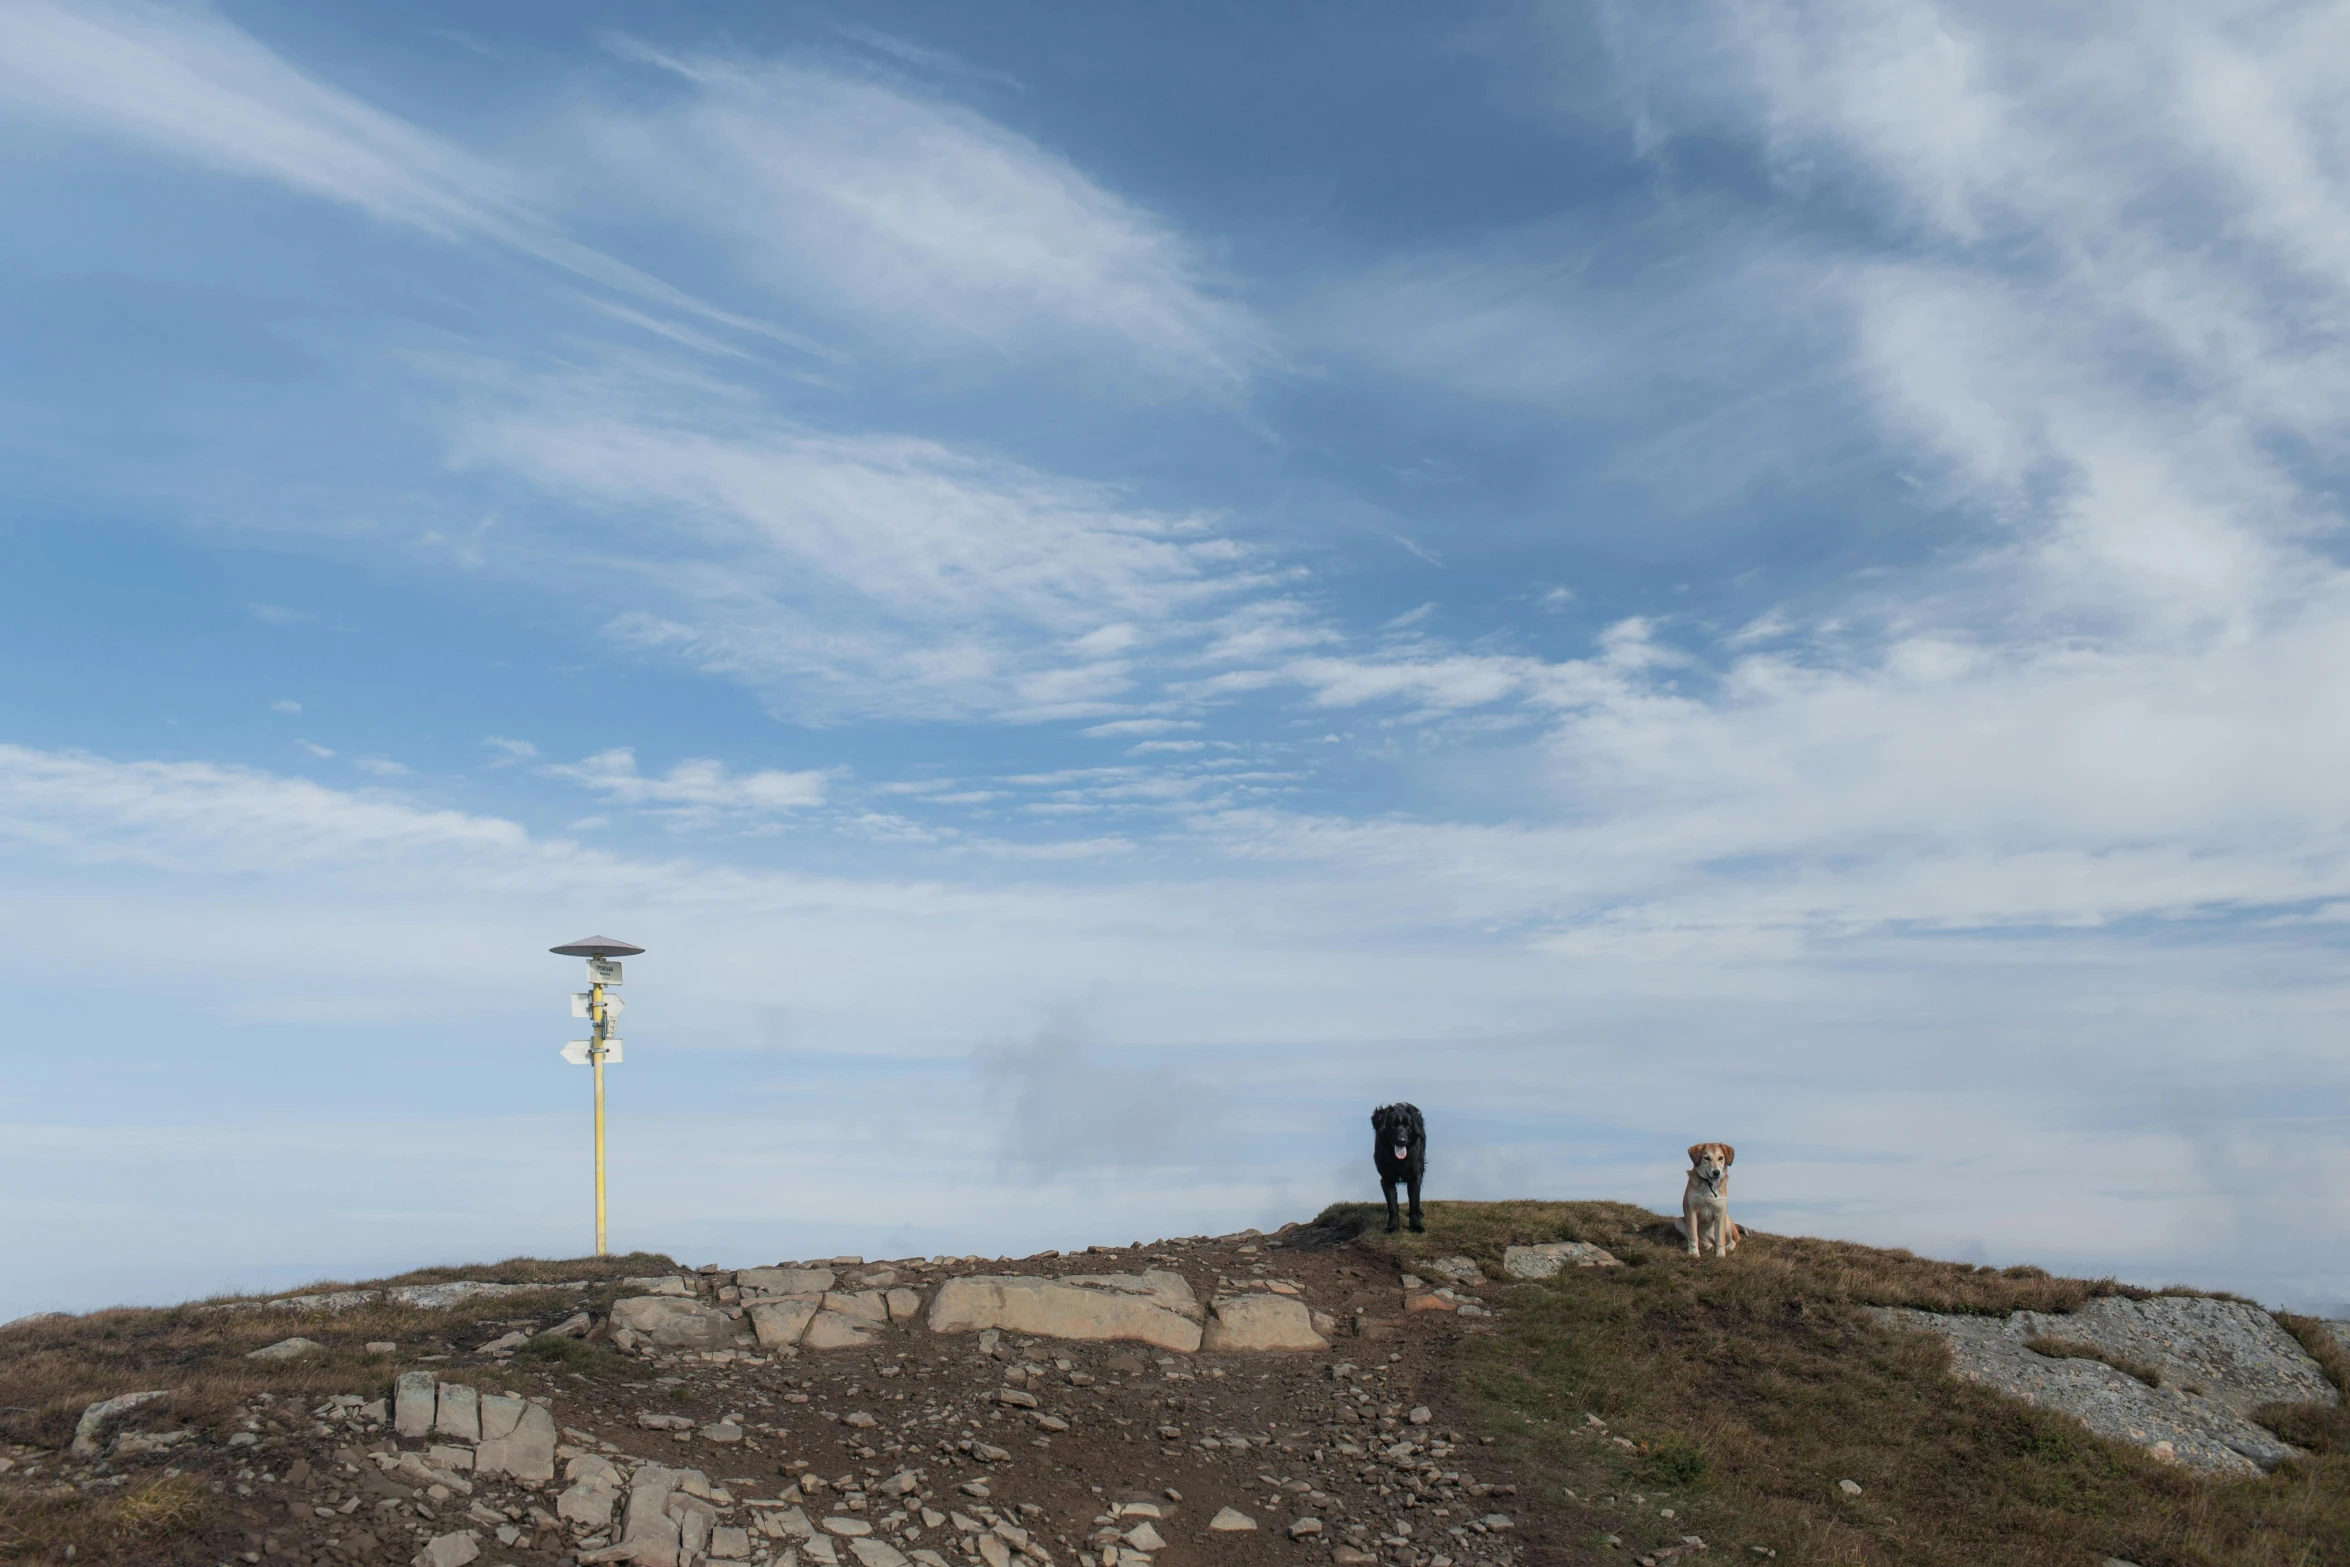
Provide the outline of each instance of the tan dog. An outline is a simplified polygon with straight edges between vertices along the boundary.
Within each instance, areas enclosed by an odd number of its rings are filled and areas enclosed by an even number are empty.
[[[1739,1241],[1739,1228],[1729,1217],[1727,1174],[1736,1154],[1730,1145],[1716,1142],[1692,1145],[1687,1152],[1692,1164],[1685,1187],[1681,1227],[1690,1257],[1700,1257],[1710,1237],[1716,1257],[1726,1257]]]

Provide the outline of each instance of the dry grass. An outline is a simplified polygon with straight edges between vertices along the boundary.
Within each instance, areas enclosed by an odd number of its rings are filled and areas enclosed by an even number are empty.
[[[226,1509],[201,1481],[185,1474],[154,1478],[115,1494],[79,1492],[68,1487],[0,1494],[0,1560],[59,1560],[70,1545],[77,1561],[153,1564],[180,1558],[175,1548],[212,1534]]]
[[[2101,1293],[2148,1294],[2103,1281],[2055,1279],[2036,1269],[1988,1270],[1836,1242],[1752,1234],[1730,1260],[1690,1261],[1663,1219],[1618,1203],[1431,1204],[1426,1236],[1378,1234],[1384,1213],[1365,1205],[1326,1212],[1325,1228],[1368,1227],[1367,1244],[1399,1261],[1466,1253],[1496,1272],[1503,1245],[1568,1238],[1602,1244],[1628,1264],[1622,1269],[1571,1269],[1557,1280],[1494,1287],[1503,1311],[1492,1331],[1467,1338],[1462,1397],[1544,1488],[1578,1549],[1568,1560],[1613,1560],[1700,1533],[1720,1560],[1761,1545],[1782,1563],[1874,1567],[2086,1567],[2113,1555],[2151,1567],[2309,1567],[2350,1562],[2350,1455],[2331,1448],[2255,1481],[2205,1482],[2089,1433],[2076,1422],[1953,1379],[1939,1340],[1877,1328],[1864,1305],[1907,1305],[1951,1312],[2066,1311]],[[1625,1554],[1600,1547],[1606,1534],[1620,1535]]]
[[[389,1361],[364,1349],[369,1341],[394,1340],[410,1353],[471,1348],[509,1323],[542,1319],[584,1293],[519,1294],[436,1310],[377,1303],[336,1313],[283,1309],[227,1311],[212,1302],[162,1309],[121,1308],[79,1316],[39,1318],[0,1329],[0,1440],[51,1449],[65,1445],[82,1410],[95,1401],[142,1389],[169,1388],[169,1417],[225,1435],[222,1420],[260,1393],[286,1401],[288,1422],[302,1423],[302,1412],[329,1394],[382,1395],[389,1383]],[[430,1283],[462,1278],[525,1284],[572,1280],[594,1281],[587,1298],[607,1303],[621,1277],[675,1270],[670,1259],[650,1253],[617,1258],[557,1260],[521,1259],[462,1268],[422,1270],[384,1283]],[[321,1343],[320,1354],[288,1361],[249,1361],[248,1352],[294,1335]],[[299,1294],[353,1286],[320,1284]]]
[[[527,1285],[584,1282],[586,1289],[531,1291],[437,1310],[377,1303],[340,1312],[295,1309],[223,1310],[219,1301],[162,1309],[116,1309],[79,1316],[37,1318],[0,1328],[0,1441],[51,1451],[65,1446],[82,1411],[92,1402],[143,1389],[168,1388],[171,1398],[141,1408],[131,1423],[145,1429],[192,1424],[217,1442],[249,1413],[280,1434],[308,1428],[312,1409],[330,1394],[385,1395],[394,1361],[364,1347],[385,1339],[401,1345],[400,1359],[473,1348],[511,1326],[545,1326],[584,1300],[601,1311],[617,1293],[620,1278],[675,1271],[665,1255],[561,1260],[524,1259],[419,1271],[367,1286],[476,1280]],[[21,1468],[0,1489],[0,1563],[64,1560],[69,1545],[84,1567],[149,1567],[168,1561],[215,1562],[245,1548],[232,1525],[230,1503],[194,1475],[168,1473],[112,1492],[26,1478]],[[600,1346],[541,1335],[524,1351],[590,1377],[636,1375],[627,1361]],[[248,1352],[295,1335],[321,1343],[322,1353],[290,1361],[249,1361]],[[311,1294],[358,1286],[324,1282],[285,1294]]]

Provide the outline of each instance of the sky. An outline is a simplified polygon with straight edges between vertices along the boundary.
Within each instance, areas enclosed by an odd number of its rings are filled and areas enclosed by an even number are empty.
[[[2350,550],[2349,5],[1729,0],[1444,5],[909,5],[0,0],[0,1256],[0,1318],[591,1247],[587,1074],[560,1060],[580,966],[545,949],[592,932],[629,940],[625,1062],[610,1071],[612,1243],[698,1262],[1032,1250],[1275,1225],[1376,1193],[1367,1111],[1404,1098],[1429,1115],[1432,1198],[1615,1198],[1675,1210],[1690,1142],[1735,1144],[1734,1210],[1753,1226],[2350,1311]]]

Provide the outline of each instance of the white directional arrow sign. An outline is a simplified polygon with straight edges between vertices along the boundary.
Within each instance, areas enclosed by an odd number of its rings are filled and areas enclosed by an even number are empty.
[[[591,1041],[575,1040],[567,1043],[560,1052],[563,1059],[573,1065],[586,1065],[590,1063]],[[606,1039],[604,1059],[607,1065],[620,1064],[623,1060],[623,1041],[616,1038]]]
[[[571,997],[571,1016],[584,1019],[591,1016],[590,1006],[592,998],[592,993],[573,993]],[[617,995],[608,995],[604,1001],[609,1014],[616,1015],[625,1011],[625,1002]]]

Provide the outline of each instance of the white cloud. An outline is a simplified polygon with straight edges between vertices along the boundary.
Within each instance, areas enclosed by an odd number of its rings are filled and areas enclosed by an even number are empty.
[[[1199,250],[1144,208],[1106,189],[1065,158],[965,108],[899,85],[793,62],[664,57],[628,44],[622,52],[670,70],[684,84],[682,100],[660,112],[600,109],[582,134],[647,202],[729,239],[745,270],[786,294],[859,317],[876,336],[919,351],[1112,352],[1156,374],[1219,387],[1238,383],[1265,354],[1261,328],[1215,286]]]
[[[417,807],[375,795],[355,794],[252,769],[197,762],[117,762],[77,752],[46,752],[0,743],[0,839],[75,863],[122,863],[196,875],[274,865],[290,872],[322,859],[397,865],[412,855],[446,853],[460,858],[488,851],[522,851],[528,836],[512,823]]]
[[[1275,572],[1199,518],[1138,509],[1109,487],[1067,479],[986,454],[909,437],[833,435],[750,414],[714,395],[575,375],[561,385],[491,378],[452,437],[461,460],[502,470],[586,507],[601,532],[532,540],[529,571],[576,574],[584,591],[625,607],[610,624],[618,638],[754,684],[780,709],[819,719],[876,712],[915,717],[987,715],[1019,720],[1106,715],[1130,708],[1154,667],[1187,656],[1275,580]],[[1273,619],[1294,626],[1295,612],[1276,608]]]
[[[273,180],[447,238],[500,226],[510,197],[497,173],[425,132],[320,82],[221,18],[191,7],[9,0],[0,10],[0,100],[47,120],[110,133],[215,169]]]
[[[505,767],[536,759],[539,754],[537,746],[529,741],[497,736],[487,736],[482,743],[496,753],[488,764],[492,767]]]
[[[281,699],[270,704],[270,711],[274,713],[294,715],[299,715],[304,709],[300,702],[287,699]]]
[[[397,777],[411,775],[412,769],[398,761],[378,756],[367,756],[354,759],[353,767],[374,777]]]
[[[124,0],[0,0],[0,112],[110,137],[220,172],[272,182],[447,241],[488,241],[541,259],[586,280],[713,321],[809,349],[793,335],[722,312],[558,232],[522,198],[528,182],[317,78],[208,9]]]
[[[1118,720],[1086,727],[1082,732],[1087,736],[1101,738],[1113,738],[1158,735],[1203,727],[1200,721],[1157,718],[1139,718]]]
[[[829,774],[820,770],[794,772],[770,769],[735,774],[715,759],[699,758],[679,761],[664,774],[652,777],[639,773],[632,748],[617,747],[586,758],[579,763],[548,766],[544,771],[600,793],[615,803],[651,808],[673,819],[702,824],[733,816],[764,817],[820,805],[826,800]]]
[[[1561,662],[1423,643],[1294,659],[1279,667],[1324,706],[1402,704],[1422,717],[1517,709],[1552,718],[1537,786],[1515,789],[1523,831],[1323,824],[1297,834],[1348,854],[1426,853],[1428,872],[1478,881],[1496,916],[1555,922],[1558,951],[1689,942],[1788,955],[1825,930],[2106,923],[2219,909],[2281,911],[2340,894],[2350,816],[2331,796],[2350,699],[2350,578],[2336,562],[2346,520],[2325,459],[2350,433],[2344,250],[2350,182],[2337,131],[2350,94],[2319,60],[2350,24],[2337,13],[1961,12],[1920,0],[1856,0],[1826,7],[1765,4],[1622,14],[1621,61],[1661,163],[1683,129],[1750,137],[1789,187],[1869,212],[1877,228],[1819,236],[1714,220],[1685,290],[1650,290],[1622,333],[1601,248],[1540,261],[1522,234],[1453,258],[1411,258],[1366,285],[1388,330],[1366,346],[1408,367],[1604,420],[1635,346],[1733,390],[1779,354],[1798,356],[1804,441],[1853,439],[1853,417],[1971,530],[1924,564],[1877,577],[1828,608],[1769,610],[1711,647],[1645,627],[1590,659]],[[1522,860],[1555,890],[1548,914],[1490,890],[1518,886]],[[1758,335],[1724,367],[1705,334],[1717,319]],[[1792,349],[1789,323],[1823,329]]]
[[[2274,1209],[2275,1171],[2339,1162],[2338,985],[2278,987],[2276,963],[2332,950],[2332,935],[2284,928],[2249,943],[2178,942],[2150,965],[2143,939],[2086,930],[2033,943],[1831,929],[1785,884],[1736,921],[1744,946],[1666,925],[1676,888],[1704,889],[1636,833],[1229,817],[1199,837],[1230,860],[1089,883],[1089,860],[1023,866],[1024,846],[949,845],[919,879],[828,877],[624,855],[531,835],[516,824],[212,764],[126,762],[0,746],[0,923],[19,962],[49,985],[127,984],[195,1024],[303,1019],[306,1039],[372,1046],[421,1020],[500,1095],[554,1094],[561,982],[543,948],[584,928],[613,928],[653,949],[633,965],[631,1067],[708,1102],[757,1106],[778,1090],[772,1051],[787,1051],[790,1101],[854,1143],[882,1135],[965,1152],[916,1181],[960,1193],[951,1224],[973,1246],[1045,1153],[1063,1181],[1017,1206],[1062,1237],[1103,1239],[1105,1193],[1136,1236],[1175,1227],[1171,1211],[1294,1217],[1362,1180],[1355,1083],[1395,1084],[1434,1108],[1467,1190],[1615,1195],[1670,1206],[1674,1156],[1694,1121],[1738,1140],[1755,1222],[2165,1278],[2200,1254],[2197,1281],[2340,1299],[2344,1203]],[[1119,1185],[1128,1151],[1075,1135],[1044,1151],[996,1141],[973,1115],[988,1041],[1026,1038],[1075,1007],[1104,1061],[1013,1116],[1024,1130],[1110,1115],[1136,1081],[1200,1079],[1232,1096],[1213,1147],[1156,1151],[1144,1186]],[[772,1230],[765,1206],[711,1215],[706,1152],[629,1176],[627,1234],[729,1257]],[[1652,927],[1578,957],[1558,949],[1559,914],[1627,900]],[[265,1202],[254,1221],[175,1210],[229,1260],[301,1216]],[[14,1254],[60,1253],[47,1229],[88,1219],[79,1196],[11,1219]],[[706,1147],[762,1169],[761,1115],[697,1120]],[[1926,1205],[1874,1198],[1920,1160],[1965,1173]],[[628,1159],[677,1142],[639,1109],[626,1109]],[[112,1147],[106,1127],[46,1127],[37,1147]],[[1064,852],[1115,856],[1129,839],[1099,835]],[[290,1265],[325,1266],[307,1222]],[[1121,783],[1091,772],[1037,777],[1039,786]],[[1751,939],[1775,917],[1800,927],[1772,948]],[[1012,1052],[1040,1072],[1069,1052],[1037,1046]],[[448,1232],[424,1223],[406,1246],[445,1249]],[[508,1147],[482,1121],[459,1119],[465,1138]],[[871,1093],[877,1059],[891,1062],[889,1094]],[[383,984],[387,953],[416,984]],[[886,1204],[843,1222],[885,1224]]]

